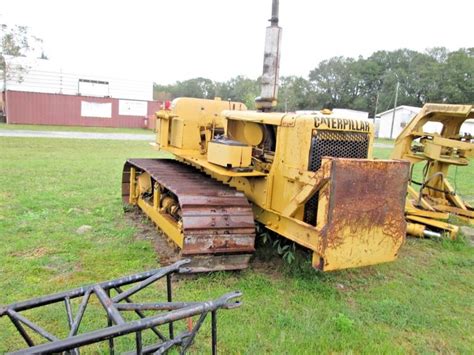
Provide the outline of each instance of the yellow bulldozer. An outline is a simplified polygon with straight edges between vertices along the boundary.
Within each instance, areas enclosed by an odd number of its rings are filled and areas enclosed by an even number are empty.
[[[391,261],[396,258],[406,234],[406,225],[404,212],[410,163],[399,160],[376,160],[371,156],[375,130],[370,122],[334,116],[328,109],[313,115],[271,112],[277,100],[281,31],[278,22],[278,0],[273,0],[272,15],[266,34],[261,96],[256,99],[256,111],[247,110],[243,103],[214,99],[178,98],[156,114],[156,149],[172,154],[170,159],[130,159],[124,164],[122,190],[124,202],[138,206],[180,250],[183,256],[192,257],[191,269],[197,271],[246,269],[255,247],[255,222],[311,251],[313,267],[326,271],[357,267]]]

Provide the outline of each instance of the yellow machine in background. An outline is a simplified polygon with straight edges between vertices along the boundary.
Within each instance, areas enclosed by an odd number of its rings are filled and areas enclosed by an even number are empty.
[[[326,111],[313,115],[269,112],[275,104],[277,98],[281,29],[278,25],[278,0],[273,0],[271,24],[267,29],[261,94],[256,100],[257,111],[248,111],[244,104],[237,102],[184,98],[176,98],[169,108],[157,113],[156,149],[173,154],[173,159],[130,159],[124,164],[122,194],[125,202],[139,206],[180,250],[183,256],[192,257],[194,271],[241,269],[247,267],[255,242],[255,222],[311,251],[313,267],[326,271],[370,265],[395,260],[405,237],[406,227],[404,212],[410,163],[397,160],[373,160],[372,155],[374,132],[372,123],[335,116]]]
[[[450,166],[462,167],[469,165],[469,158],[474,155],[473,137],[469,135],[461,135],[460,130],[462,125],[467,119],[474,118],[474,110],[472,105],[426,104],[420,112],[408,124],[397,138],[391,158],[409,161],[413,171],[418,165],[425,164],[422,173],[422,181],[417,182],[412,180],[408,190],[408,196],[406,210],[409,234],[420,237],[425,236],[440,236],[445,233],[452,239],[456,237],[459,227],[447,222],[448,218],[453,215],[466,223],[474,224],[474,209],[456,193],[455,189],[447,177]],[[429,130],[431,121],[442,125],[440,133],[434,133]],[[420,186],[418,191],[413,187],[414,183]]]

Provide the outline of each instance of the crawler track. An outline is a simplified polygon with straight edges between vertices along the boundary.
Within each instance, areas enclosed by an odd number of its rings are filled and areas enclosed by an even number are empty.
[[[227,270],[243,269],[247,267],[251,254],[254,250],[255,231],[254,218],[251,206],[244,194],[211,178],[207,175],[196,169],[173,160],[159,159],[130,159],[125,163],[122,182],[122,196],[125,203],[129,203],[130,187],[130,168],[135,167],[137,176],[145,172],[149,174],[152,180],[171,192],[177,197],[181,211],[181,223],[177,224],[181,229],[183,236],[183,246],[180,253],[187,257],[191,256],[193,260],[191,267],[196,271]]]

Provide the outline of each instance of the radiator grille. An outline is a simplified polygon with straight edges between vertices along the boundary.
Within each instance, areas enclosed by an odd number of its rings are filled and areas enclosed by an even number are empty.
[[[313,134],[309,156],[308,169],[311,171],[316,171],[320,169],[321,165],[322,156],[344,158],[357,158],[362,159],[368,157],[369,137],[367,133],[320,130]],[[317,191],[314,196],[306,202],[304,212],[304,221],[309,224],[316,225],[317,209],[319,194]]]

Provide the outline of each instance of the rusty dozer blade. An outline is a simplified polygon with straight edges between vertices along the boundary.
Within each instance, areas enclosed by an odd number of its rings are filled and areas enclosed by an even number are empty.
[[[215,180],[196,169],[173,160],[163,159],[129,159],[124,166],[122,185],[123,202],[138,205],[145,213],[164,233],[172,241],[180,248],[180,254],[191,259],[190,269],[194,272],[243,269],[247,267],[252,253],[254,252],[255,228],[254,218],[251,206],[244,194]],[[173,205],[171,209],[165,207],[166,203]]]
[[[404,211],[407,183],[409,176],[409,166],[408,162],[389,160],[378,160],[331,158],[331,170],[329,182],[325,188],[320,191],[318,209],[318,225],[322,227],[321,233],[322,237],[317,253],[313,254],[313,264],[326,271],[376,264],[394,260],[397,256],[399,250],[405,239],[406,229],[406,223],[404,217]]]

